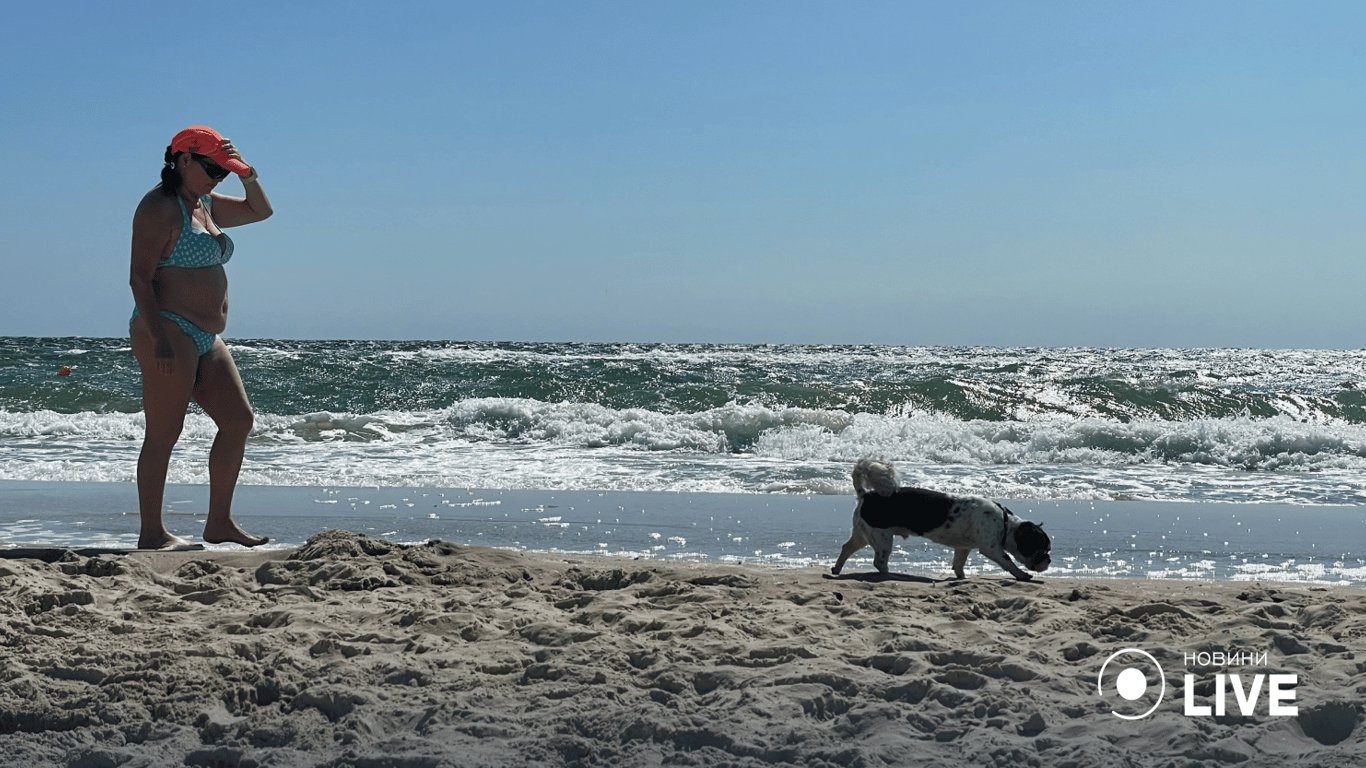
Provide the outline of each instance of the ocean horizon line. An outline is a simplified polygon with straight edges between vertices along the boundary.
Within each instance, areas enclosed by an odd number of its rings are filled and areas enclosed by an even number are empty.
[[[287,343],[310,342],[422,343],[443,344],[639,346],[707,346],[760,348],[764,347],[853,348],[873,348],[939,350],[983,350],[992,349],[1015,350],[1176,351],[1200,352],[1205,351],[1239,351],[1366,352],[1366,346],[1265,346],[1230,344],[1192,345],[1054,344],[850,342],[790,341],[568,340],[534,339],[485,339],[429,337],[396,338],[375,336],[343,337],[299,336],[237,336],[228,331],[221,334],[225,342],[278,342]],[[0,340],[37,341],[72,339],[107,340],[127,340],[127,335],[90,335],[76,334],[54,335],[17,334],[0,336]]]

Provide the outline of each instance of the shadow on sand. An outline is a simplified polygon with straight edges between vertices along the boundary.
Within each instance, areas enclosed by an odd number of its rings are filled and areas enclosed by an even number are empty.
[[[833,574],[822,574],[825,579],[834,580],[857,581],[876,583],[888,581],[898,581],[918,583],[937,584],[957,579],[937,579],[921,576],[889,572],[885,574],[874,571],[872,572]]]

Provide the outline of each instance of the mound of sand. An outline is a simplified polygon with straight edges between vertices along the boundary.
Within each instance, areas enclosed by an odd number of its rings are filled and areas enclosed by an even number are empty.
[[[1297,585],[1040,579],[1029,584],[981,576],[962,582],[834,579],[818,572],[544,556],[434,542],[412,548],[333,530],[290,552],[231,554],[204,552],[0,561],[0,640],[6,663],[0,671],[0,751],[6,765],[438,768],[444,766],[828,765],[833,766],[1342,766],[1366,764],[1361,690],[1366,689],[1366,589]],[[1188,717],[1181,709],[1183,654],[1212,649],[1266,652],[1266,663],[1229,672],[1298,674],[1297,717],[1271,717],[1264,704],[1247,717],[1232,704],[1223,717]],[[1145,648],[1160,661],[1174,690],[1151,717],[1131,722],[1114,717],[1112,702],[1097,694],[1097,676],[1107,655],[1124,648]],[[1201,673],[1195,693],[1208,704],[1214,676]]]

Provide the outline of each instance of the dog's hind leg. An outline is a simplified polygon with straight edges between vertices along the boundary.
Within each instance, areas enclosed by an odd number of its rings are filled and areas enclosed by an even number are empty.
[[[831,570],[833,574],[838,575],[849,557],[867,545],[867,541],[863,531],[856,529],[851,534],[850,538],[843,546],[837,561]]]
[[[968,557],[972,548],[957,548],[955,552],[953,563],[953,570],[956,577],[961,580],[965,578],[964,568]]]

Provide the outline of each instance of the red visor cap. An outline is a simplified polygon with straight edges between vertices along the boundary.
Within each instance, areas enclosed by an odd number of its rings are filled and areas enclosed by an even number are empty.
[[[224,139],[217,131],[206,126],[191,126],[179,132],[172,140],[171,146],[172,152],[189,152],[206,156],[218,165],[241,176],[249,176],[252,172],[249,166],[240,160],[229,156],[221,148]]]

